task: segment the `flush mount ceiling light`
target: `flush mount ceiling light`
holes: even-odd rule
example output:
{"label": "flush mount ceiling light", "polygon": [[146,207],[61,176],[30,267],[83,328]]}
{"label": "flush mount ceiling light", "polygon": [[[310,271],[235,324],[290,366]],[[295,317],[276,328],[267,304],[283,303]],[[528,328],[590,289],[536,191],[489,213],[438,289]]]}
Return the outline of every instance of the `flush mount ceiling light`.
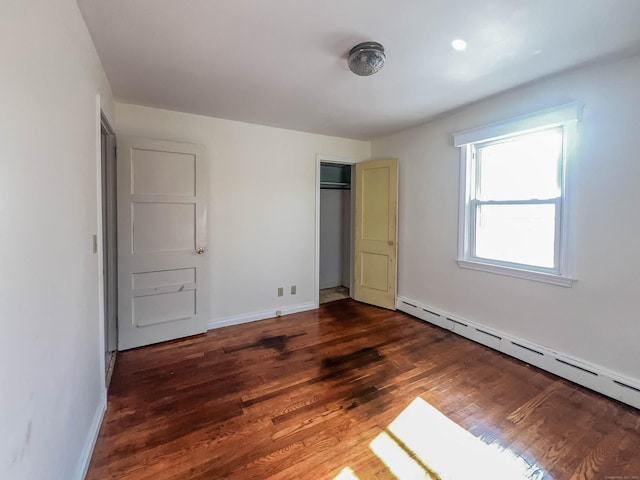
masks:
{"label": "flush mount ceiling light", "polygon": [[348,64],[351,71],[357,75],[362,76],[369,76],[379,71],[384,65],[386,57],[384,52],[384,48],[380,43],[374,42],[363,42],[353,47],[349,53]]}

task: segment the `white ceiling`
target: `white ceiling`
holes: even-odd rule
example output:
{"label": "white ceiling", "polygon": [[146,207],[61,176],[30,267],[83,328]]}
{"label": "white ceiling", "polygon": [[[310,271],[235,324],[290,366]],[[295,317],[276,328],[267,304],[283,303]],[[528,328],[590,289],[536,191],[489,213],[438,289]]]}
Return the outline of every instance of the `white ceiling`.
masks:
{"label": "white ceiling", "polygon": [[[336,136],[366,139],[421,123],[440,113],[515,86],[588,61],[618,54],[640,51],[640,0],[218,0],[78,0],[117,100],[124,102]],[[382,71],[372,77],[357,77],[348,70],[345,56],[353,45],[370,39],[384,44],[388,60]],[[469,43],[466,52],[455,52],[450,45],[454,38],[463,38]]]}

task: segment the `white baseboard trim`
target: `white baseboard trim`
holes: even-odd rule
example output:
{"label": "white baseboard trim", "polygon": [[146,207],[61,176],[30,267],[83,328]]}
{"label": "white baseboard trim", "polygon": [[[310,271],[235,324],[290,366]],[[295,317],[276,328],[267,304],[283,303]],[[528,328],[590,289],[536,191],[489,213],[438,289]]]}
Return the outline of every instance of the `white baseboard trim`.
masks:
{"label": "white baseboard trim", "polygon": [[208,330],[229,326],[252,322],[275,317],[277,316],[276,312],[279,310],[282,315],[286,315],[314,309],[317,307],[313,301],[305,303],[280,307],[273,308],[266,310],[252,312],[215,319],[211,319],[207,325]]}
{"label": "white baseboard trim", "polygon": [[341,280],[339,281],[326,283],[324,284],[320,284],[320,289],[334,288],[335,287],[343,286],[343,282]]}
{"label": "white baseboard trim", "polygon": [[74,477],[74,480],[84,480],[89,467],[93,451],[97,440],[104,415],[106,411],[107,404],[106,399],[106,392],[102,391],[100,396],[100,400],[96,410],[80,456]]}
{"label": "white baseboard trim", "polygon": [[439,310],[433,307],[423,305],[416,301],[405,297],[396,297],[396,308],[401,311],[494,349],[532,365],[632,406],[640,409],[640,380],[626,377],[601,367],[534,343],[514,337],[508,334]]}

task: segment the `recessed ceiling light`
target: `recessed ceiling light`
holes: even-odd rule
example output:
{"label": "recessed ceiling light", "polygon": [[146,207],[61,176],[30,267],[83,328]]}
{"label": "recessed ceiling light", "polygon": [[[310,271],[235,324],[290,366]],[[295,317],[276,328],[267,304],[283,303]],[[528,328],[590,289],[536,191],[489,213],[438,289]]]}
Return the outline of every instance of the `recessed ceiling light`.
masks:
{"label": "recessed ceiling light", "polygon": [[461,39],[456,39],[451,42],[451,44],[452,48],[457,51],[465,51],[467,47],[467,42]]}

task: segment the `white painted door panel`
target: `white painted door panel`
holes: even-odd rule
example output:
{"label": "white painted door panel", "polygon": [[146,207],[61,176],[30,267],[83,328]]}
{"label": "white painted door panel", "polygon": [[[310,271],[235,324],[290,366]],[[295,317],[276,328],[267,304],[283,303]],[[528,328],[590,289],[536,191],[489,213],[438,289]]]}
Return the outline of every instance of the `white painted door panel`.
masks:
{"label": "white painted door panel", "polygon": [[118,137],[118,266],[119,271],[118,348],[122,350],[206,332],[208,299],[208,273],[206,253],[207,168],[204,147],[199,145],[130,137]]}

